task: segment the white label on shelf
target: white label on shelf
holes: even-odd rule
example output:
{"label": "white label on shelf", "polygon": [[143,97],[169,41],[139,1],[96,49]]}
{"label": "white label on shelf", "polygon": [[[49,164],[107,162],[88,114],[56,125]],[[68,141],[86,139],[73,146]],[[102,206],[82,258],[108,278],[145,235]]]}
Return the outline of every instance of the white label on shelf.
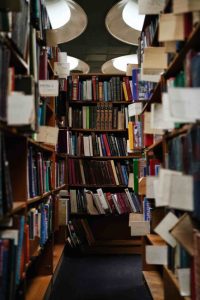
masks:
{"label": "white label on shelf", "polygon": [[153,14],[160,14],[161,10],[162,12],[165,6],[165,0],[138,0],[139,10],[139,14],[146,14],[144,15]]}
{"label": "white label on shelf", "polygon": [[180,268],[182,269],[177,269],[178,279],[179,283],[179,287],[181,296],[190,296],[191,294],[191,289],[190,280],[191,274],[189,273],[191,273],[189,268]]}
{"label": "white label on shelf", "polygon": [[170,206],[177,209],[184,210],[193,211],[194,207],[193,196],[193,177],[189,175],[180,175],[182,176],[173,174],[171,175],[170,198]]}
{"label": "white label on shelf", "polygon": [[169,130],[174,128],[174,122],[172,120],[166,119],[165,120],[164,113],[164,109],[163,104],[157,103],[153,103],[151,106],[151,127],[157,129],[161,129],[165,130],[169,129]]}
{"label": "white label on shelf", "polygon": [[147,176],[146,179],[146,197],[149,198],[155,198],[154,189],[154,182],[156,178],[155,176]]}
{"label": "white label on shelf", "polygon": [[56,145],[58,140],[58,135],[59,129],[57,127],[47,126],[40,126],[39,128],[39,132],[36,136],[36,140],[39,142],[43,142],[49,144]]}
{"label": "white label on shelf", "polygon": [[7,119],[8,125],[29,125],[34,123],[35,119],[35,104],[34,95],[24,95],[23,93],[17,92],[13,92],[12,94],[8,96]]}
{"label": "white label on shelf", "polygon": [[54,70],[56,74],[57,74],[59,78],[67,78],[68,75],[69,77],[70,71],[70,65],[69,63],[61,62],[55,62],[54,65]]}
{"label": "white label on shelf", "polygon": [[40,96],[49,97],[47,96],[53,97],[58,96],[59,92],[59,85],[58,80],[39,80],[39,92]]}
{"label": "white label on shelf", "polygon": [[160,15],[159,26],[159,31],[158,38],[160,42],[171,41],[182,41],[185,39],[184,24],[184,15],[176,15],[172,13],[168,13],[166,14],[162,14]]}
{"label": "white label on shelf", "polygon": [[178,118],[184,122],[195,122],[195,121],[200,119],[200,107],[199,103],[200,93],[200,88],[179,88],[169,87],[168,91],[169,95],[170,112],[171,112],[172,117]]}
{"label": "white label on shelf", "polygon": [[161,246],[147,245],[146,248],[146,262],[147,264],[162,265],[167,265],[168,259],[168,248],[167,246],[159,245]]}
{"label": "white label on shelf", "polygon": [[148,221],[134,221],[130,223],[131,232],[131,236],[144,236],[150,233],[150,222]]}
{"label": "white label on shelf", "polygon": [[139,103],[133,103],[129,105],[128,106],[128,116],[130,117],[141,114],[142,113],[143,105],[140,101]]}
{"label": "white label on shelf", "polygon": [[173,247],[175,247],[177,243],[176,242],[175,238],[172,236],[170,232],[169,232],[172,228],[179,220],[172,212],[169,212],[156,227],[154,230],[154,231],[162,237],[167,243]]}

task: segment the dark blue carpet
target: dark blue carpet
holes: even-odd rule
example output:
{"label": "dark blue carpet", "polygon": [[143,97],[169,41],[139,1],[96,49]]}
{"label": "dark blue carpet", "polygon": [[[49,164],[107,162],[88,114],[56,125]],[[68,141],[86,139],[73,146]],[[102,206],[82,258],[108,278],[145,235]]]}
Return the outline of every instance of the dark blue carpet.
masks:
{"label": "dark blue carpet", "polygon": [[106,256],[93,256],[71,257],[65,256],[54,284],[51,296],[51,300],[120,300],[150,300],[151,298],[143,280],[141,269],[141,256],[137,255],[110,255]]}

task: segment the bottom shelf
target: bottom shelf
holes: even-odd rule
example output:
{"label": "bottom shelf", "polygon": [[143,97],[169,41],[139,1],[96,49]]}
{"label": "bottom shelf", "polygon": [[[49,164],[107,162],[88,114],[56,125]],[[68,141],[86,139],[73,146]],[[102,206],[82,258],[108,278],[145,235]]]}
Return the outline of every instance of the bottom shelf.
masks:
{"label": "bottom shelf", "polygon": [[55,246],[54,244],[53,253],[53,272],[55,271],[58,265],[64,249],[65,245],[63,244],[56,244]]}
{"label": "bottom shelf", "polygon": [[26,300],[36,300],[34,299],[40,300],[44,299],[45,294],[51,281],[52,277],[51,275],[46,275],[48,276],[39,276],[31,280],[30,283],[27,288],[26,296]]}
{"label": "bottom shelf", "polygon": [[143,275],[144,277],[151,294],[153,299],[160,300],[164,300],[164,287],[162,278],[159,272],[153,271],[143,271]]}

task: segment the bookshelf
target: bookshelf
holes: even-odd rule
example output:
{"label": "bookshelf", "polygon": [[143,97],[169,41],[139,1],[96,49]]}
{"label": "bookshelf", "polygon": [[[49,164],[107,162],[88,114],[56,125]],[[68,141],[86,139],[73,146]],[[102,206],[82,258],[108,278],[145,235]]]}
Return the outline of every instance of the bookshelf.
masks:
{"label": "bookshelf", "polygon": [[[160,136],[144,149],[148,169],[152,158],[160,161],[159,174],[148,174],[139,180],[139,194],[149,202],[151,212],[150,229],[150,234],[143,234],[142,241],[143,275],[153,299],[199,299],[199,286],[198,279],[199,266],[197,262],[199,255],[198,241],[199,237],[199,209],[196,201],[198,193],[199,159],[195,153],[198,142],[197,134],[199,126],[198,118],[190,120],[184,119],[184,114],[178,119],[173,119],[173,125],[165,124],[165,112],[156,110],[165,106],[166,101],[171,104],[164,110],[169,110],[168,121],[173,118],[171,112],[177,104],[178,99],[185,105],[181,95],[172,104],[171,99],[179,88],[183,92],[190,90],[191,107],[194,107],[195,95],[195,89],[199,89],[199,84],[194,82],[193,73],[197,70],[191,68],[192,61],[200,51],[199,37],[199,18],[195,19],[196,14],[199,16],[199,8],[194,11],[180,5],[179,9],[182,13],[185,29],[184,38],[181,42],[171,35],[171,41],[176,47],[175,51],[166,51],[168,62],[156,84],[149,100],[144,106],[141,114],[146,118],[149,113],[152,118],[151,126],[144,132]],[[162,18],[157,15],[147,15],[145,20],[140,39],[139,56],[140,67],[150,76],[155,74],[145,66],[145,56],[149,53],[144,48],[153,47],[167,47],[167,41],[160,35]],[[185,204],[180,192],[185,195],[185,184],[180,185],[177,195],[176,189],[179,179],[183,180],[186,178],[191,181],[191,192],[185,196]],[[162,15],[172,13],[177,16],[176,5],[180,1],[168,0]],[[165,261],[160,262],[160,255],[166,250]],[[153,257],[156,253],[156,249],[160,249],[157,259],[153,262]],[[155,251],[151,258],[147,257],[150,250]],[[148,25],[156,24],[153,31]],[[194,113],[191,109],[189,117],[193,117]],[[176,182],[178,171],[181,176]],[[186,233],[181,240],[180,235],[184,232]],[[185,280],[183,289],[182,274]],[[169,173],[170,183],[166,180]],[[155,121],[159,116],[160,122]],[[161,184],[160,178],[164,176]],[[170,200],[165,202],[168,196]],[[177,79],[183,78],[182,82]],[[171,87],[175,88],[170,92]],[[153,127],[156,131],[152,132]],[[172,188],[173,183],[176,187]]]}
{"label": "bookshelf", "polygon": [[57,145],[47,140],[38,139],[43,126],[53,131],[57,129],[57,109],[55,96],[45,96],[40,94],[40,80],[59,80],[60,86],[63,81],[55,75],[53,62],[58,60],[58,47],[47,47],[45,39],[45,31],[50,25],[43,1],[38,1],[38,8],[35,1],[20,0],[20,12],[12,11],[12,2],[5,11],[0,11],[0,20],[4,19],[5,23],[1,21],[0,39],[0,162],[0,251],[3,258],[1,262],[1,269],[6,270],[0,289],[1,299],[44,299],[51,289],[61,262],[67,236],[67,227],[60,224],[59,206],[60,202],[60,191],[66,189],[67,185],[66,169],[67,171],[66,156],[57,154]]}
{"label": "bookshelf", "polygon": [[[68,187],[70,195],[71,209],[69,231],[70,240],[69,244],[75,248],[79,248],[82,252],[93,253],[140,253],[141,247],[141,238],[132,239],[128,225],[128,215],[132,208],[125,191],[128,187],[128,182],[129,174],[132,170],[133,159],[141,157],[141,151],[136,151],[133,153],[127,153],[128,123],[128,105],[133,102],[129,99],[129,95],[132,83],[130,82],[131,78],[127,76],[94,74],[72,74],[68,79],[68,111],[67,118],[64,122],[68,127],[62,127],[62,140],[67,139],[67,144],[65,148],[69,173],[68,174]],[[76,234],[81,243],[76,244],[73,240],[73,234]],[[140,210],[140,200],[137,198],[137,209]],[[100,195],[103,191],[103,202],[100,202]],[[133,192],[130,187],[128,192]],[[125,93],[123,85],[125,85],[126,92]],[[59,151],[63,154],[63,148]],[[135,195],[129,194],[132,198]]]}

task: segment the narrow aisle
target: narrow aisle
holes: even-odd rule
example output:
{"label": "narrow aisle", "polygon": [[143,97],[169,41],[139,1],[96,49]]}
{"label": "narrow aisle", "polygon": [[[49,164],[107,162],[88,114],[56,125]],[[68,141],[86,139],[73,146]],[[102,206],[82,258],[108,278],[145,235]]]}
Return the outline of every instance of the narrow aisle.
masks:
{"label": "narrow aisle", "polygon": [[137,255],[110,255],[106,256],[96,256],[74,257],[67,257],[65,256],[51,294],[51,300],[131,300],[150,300],[151,298],[142,278],[141,265],[141,256]]}

